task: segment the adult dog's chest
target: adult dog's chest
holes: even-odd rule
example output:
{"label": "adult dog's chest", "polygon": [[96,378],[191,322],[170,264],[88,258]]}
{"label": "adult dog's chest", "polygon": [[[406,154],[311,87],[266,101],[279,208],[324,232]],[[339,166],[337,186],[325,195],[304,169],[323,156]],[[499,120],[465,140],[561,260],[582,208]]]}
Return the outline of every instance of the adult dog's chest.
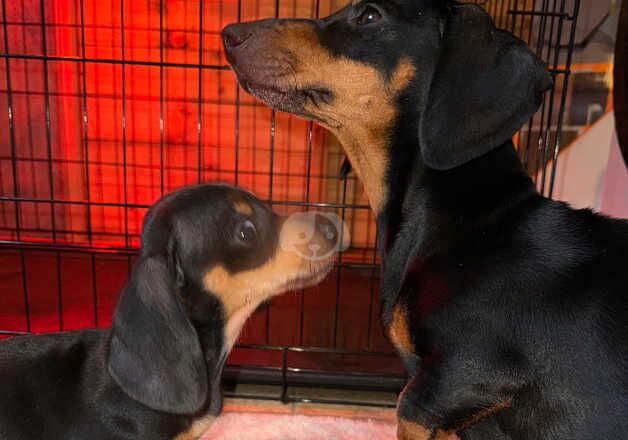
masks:
{"label": "adult dog's chest", "polygon": [[425,356],[432,350],[435,338],[440,339],[446,336],[441,330],[448,319],[454,319],[452,305],[454,288],[457,284],[455,271],[445,270],[438,265],[417,261],[410,265],[406,273],[402,287],[393,304],[389,305],[390,315],[385,320],[387,334],[397,351],[403,356],[411,355]]}

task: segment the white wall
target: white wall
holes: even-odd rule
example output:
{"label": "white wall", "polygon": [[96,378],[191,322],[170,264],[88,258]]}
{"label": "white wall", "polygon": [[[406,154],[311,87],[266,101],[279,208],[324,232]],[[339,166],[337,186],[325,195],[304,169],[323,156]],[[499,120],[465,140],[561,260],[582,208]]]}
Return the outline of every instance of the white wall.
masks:
{"label": "white wall", "polygon": [[[575,208],[581,208],[588,207],[613,217],[628,218],[628,170],[621,156],[615,129],[614,113],[610,112],[600,119],[571,145],[561,152],[558,160],[553,198],[568,202]],[[547,174],[549,176],[550,163]]]}

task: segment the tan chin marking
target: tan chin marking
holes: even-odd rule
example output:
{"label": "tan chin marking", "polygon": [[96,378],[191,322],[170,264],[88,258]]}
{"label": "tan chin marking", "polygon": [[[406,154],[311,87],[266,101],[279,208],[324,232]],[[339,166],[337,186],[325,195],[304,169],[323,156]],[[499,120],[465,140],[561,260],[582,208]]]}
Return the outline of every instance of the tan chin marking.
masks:
{"label": "tan chin marking", "polygon": [[191,427],[187,430],[177,435],[173,440],[196,440],[200,439],[205,432],[209,429],[215,420],[215,416],[205,416],[205,417],[198,419],[193,422]]}
{"label": "tan chin marking", "polygon": [[325,272],[331,260],[315,264],[304,260],[295,253],[278,249],[272,259],[257,268],[246,271],[231,273],[222,265],[215,266],[206,273],[203,280],[205,289],[218,297],[224,308],[226,321],[225,326],[225,349],[229,350],[235,342],[243,326],[247,319],[260,303],[269,298],[283,293],[291,288],[297,288],[304,284],[299,280],[307,280],[321,272]]}
{"label": "tan chin marking", "polygon": [[287,282],[307,272],[307,268],[297,254],[278,249],[274,257],[259,267],[250,270],[231,273],[222,265],[215,266],[204,275],[204,285],[207,290],[218,296],[224,306],[225,312],[228,317],[244,306],[253,304],[257,305],[266,299],[282,292],[278,290]]}
{"label": "tan chin marking", "polygon": [[395,98],[408,85],[415,74],[416,70],[410,59],[405,58],[400,61],[388,80],[374,67],[348,58],[335,56],[320,45],[311,25],[304,23],[294,23],[279,27],[273,45],[289,52],[295,57],[295,64],[292,75],[286,76],[292,81],[291,86],[297,89],[306,89],[310,87],[327,87],[332,93],[334,97],[329,104],[321,103],[317,105],[308,100],[304,107],[305,113],[317,117],[324,126],[337,136],[348,156],[354,170],[364,185],[370,205],[374,211],[379,212],[387,196],[387,190],[384,178],[388,163],[388,149],[391,133],[397,114]]}

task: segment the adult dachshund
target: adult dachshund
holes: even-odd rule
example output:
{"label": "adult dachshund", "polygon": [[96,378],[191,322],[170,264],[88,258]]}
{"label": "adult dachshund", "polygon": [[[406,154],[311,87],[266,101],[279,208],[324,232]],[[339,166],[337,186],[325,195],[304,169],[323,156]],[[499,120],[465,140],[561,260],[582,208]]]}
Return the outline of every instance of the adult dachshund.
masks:
{"label": "adult dachshund", "polygon": [[445,438],[457,434],[464,439],[509,439],[616,440],[628,438],[628,224],[541,197],[517,156],[511,138],[536,110],[552,80],[547,70],[521,40],[495,27],[488,14],[478,6],[442,0],[357,0],[322,20],[268,20],[230,25],[222,31],[225,51],[242,87],[274,108],[316,121],[337,135],[376,213],[383,258],[381,309],[385,330],[402,358],[411,378],[398,400],[399,439]]}

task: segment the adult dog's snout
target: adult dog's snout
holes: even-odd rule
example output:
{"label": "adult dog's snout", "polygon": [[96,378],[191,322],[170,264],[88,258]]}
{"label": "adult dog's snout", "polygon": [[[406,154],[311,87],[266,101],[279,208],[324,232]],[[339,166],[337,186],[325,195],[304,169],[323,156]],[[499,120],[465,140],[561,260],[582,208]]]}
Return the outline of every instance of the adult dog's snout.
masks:
{"label": "adult dog's snout", "polygon": [[272,52],[272,48],[269,45],[272,28],[269,23],[272,20],[261,20],[256,22],[238,23],[230,24],[223,29],[221,34],[226,58],[238,75],[238,77],[244,85],[251,82],[255,82],[259,81],[260,72],[268,73],[267,57],[262,55]]}
{"label": "adult dog's snout", "polygon": [[252,22],[230,24],[223,29],[221,34],[226,55],[228,60],[232,61],[236,55],[246,53],[251,57],[255,54],[259,57],[259,51],[268,50],[269,37],[276,31],[276,24],[282,22],[283,20],[266,19]]}
{"label": "adult dog's snout", "polygon": [[247,23],[238,23],[229,25],[222,30],[222,38],[225,50],[229,53],[231,51],[237,48],[247,41],[251,37],[253,36],[254,32],[251,25]]}
{"label": "adult dog's snout", "polygon": [[[329,94],[316,84],[316,78],[297,78],[295,71],[304,62],[297,49],[306,47],[316,41],[316,22],[309,20],[295,20],[267,19],[252,22],[231,24],[223,29],[222,36],[226,58],[237,77],[239,83],[245,91],[260,99],[275,109],[305,116],[304,107],[307,100],[313,100],[319,104],[329,100]],[[318,56],[314,53],[305,57],[309,63]]]}

